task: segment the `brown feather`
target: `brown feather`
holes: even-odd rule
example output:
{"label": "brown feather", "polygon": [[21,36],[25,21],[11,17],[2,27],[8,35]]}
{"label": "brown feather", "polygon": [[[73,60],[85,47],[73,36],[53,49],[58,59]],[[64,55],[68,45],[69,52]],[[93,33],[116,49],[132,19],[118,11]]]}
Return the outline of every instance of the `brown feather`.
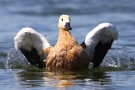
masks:
{"label": "brown feather", "polygon": [[57,44],[52,49],[49,54],[46,60],[46,69],[49,70],[75,70],[84,69],[88,68],[89,64],[89,60],[90,61],[88,56],[86,52],[84,50],[71,35],[69,31],[62,29],[61,28]]}
{"label": "brown feather", "polygon": [[49,54],[51,50],[53,47],[49,47],[45,49],[44,52],[45,54]]}

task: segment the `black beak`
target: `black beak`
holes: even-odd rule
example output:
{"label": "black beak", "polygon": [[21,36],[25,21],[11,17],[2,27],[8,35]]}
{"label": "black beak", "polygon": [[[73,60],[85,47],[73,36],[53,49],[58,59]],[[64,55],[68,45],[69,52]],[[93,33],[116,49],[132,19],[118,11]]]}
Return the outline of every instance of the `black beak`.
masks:
{"label": "black beak", "polygon": [[66,27],[68,30],[72,30],[71,26],[69,25],[71,24],[66,22]]}
{"label": "black beak", "polygon": [[71,26],[69,29],[70,30],[72,30]]}

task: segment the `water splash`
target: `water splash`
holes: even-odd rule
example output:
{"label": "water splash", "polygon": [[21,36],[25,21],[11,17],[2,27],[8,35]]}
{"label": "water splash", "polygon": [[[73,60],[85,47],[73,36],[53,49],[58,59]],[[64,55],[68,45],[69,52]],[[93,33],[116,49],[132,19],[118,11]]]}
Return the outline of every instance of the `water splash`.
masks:
{"label": "water splash", "polygon": [[21,68],[25,68],[29,66],[30,65],[26,58],[25,57],[20,51],[15,49],[14,45],[13,43],[6,58],[5,63],[5,68],[7,69],[16,68],[14,69]]}
{"label": "water splash", "polygon": [[108,53],[104,59],[102,63],[102,66],[111,67],[120,68],[127,69],[131,69],[132,67],[132,63],[128,54],[127,48],[124,46],[125,47],[121,46],[123,47],[119,46],[119,47],[121,50],[118,50],[118,48],[117,49],[118,45],[116,48],[115,46],[113,50],[109,50]]}
{"label": "water splash", "polygon": [[[117,45],[112,48],[114,49],[109,50],[108,53],[104,59],[101,65],[101,66],[110,67],[118,68],[122,68],[127,70],[128,68],[128,70],[134,68],[135,64],[135,60],[131,60],[131,59],[128,54],[127,48],[122,46]],[[22,68],[26,68],[30,66],[30,64],[23,54],[18,50],[15,49],[14,44],[12,44],[12,47],[11,47],[9,52],[6,58],[5,62],[5,66],[7,69],[11,69],[12,67],[12,69],[16,68],[14,69]]]}

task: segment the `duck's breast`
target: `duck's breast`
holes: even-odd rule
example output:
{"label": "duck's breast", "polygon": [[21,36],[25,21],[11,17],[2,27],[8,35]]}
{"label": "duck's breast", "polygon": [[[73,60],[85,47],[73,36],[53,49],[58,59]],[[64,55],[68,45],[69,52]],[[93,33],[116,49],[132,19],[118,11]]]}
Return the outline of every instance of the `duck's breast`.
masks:
{"label": "duck's breast", "polygon": [[78,45],[75,45],[69,48],[68,46],[65,46],[62,48],[63,47],[59,48],[60,47],[56,48],[58,47],[53,48],[49,54],[47,59],[46,60],[46,69],[53,70],[62,70],[60,69],[65,70],[75,70],[79,69],[88,68],[89,62],[89,58],[87,54],[83,49],[82,47]]}

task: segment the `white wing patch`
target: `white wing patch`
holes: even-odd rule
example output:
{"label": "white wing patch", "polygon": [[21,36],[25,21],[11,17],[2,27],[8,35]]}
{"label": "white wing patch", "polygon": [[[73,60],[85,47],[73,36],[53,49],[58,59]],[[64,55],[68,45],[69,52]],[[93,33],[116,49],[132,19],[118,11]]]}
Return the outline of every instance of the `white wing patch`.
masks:
{"label": "white wing patch", "polygon": [[86,35],[85,42],[85,43],[87,47],[86,49],[85,49],[88,54],[92,59],[93,57],[93,53],[94,55],[96,45],[100,42],[103,43],[109,42],[111,40],[117,40],[118,38],[118,29],[117,31],[116,27],[109,23],[104,23],[100,24],[96,27],[90,32]]}
{"label": "white wing patch", "polygon": [[17,34],[14,38],[15,48],[19,50],[19,49],[23,47],[25,49],[29,51],[30,51],[32,47],[36,48],[36,51],[37,49],[39,56],[43,50],[48,47],[50,47],[50,45],[45,37],[33,29],[28,27],[24,28],[22,28]]}

